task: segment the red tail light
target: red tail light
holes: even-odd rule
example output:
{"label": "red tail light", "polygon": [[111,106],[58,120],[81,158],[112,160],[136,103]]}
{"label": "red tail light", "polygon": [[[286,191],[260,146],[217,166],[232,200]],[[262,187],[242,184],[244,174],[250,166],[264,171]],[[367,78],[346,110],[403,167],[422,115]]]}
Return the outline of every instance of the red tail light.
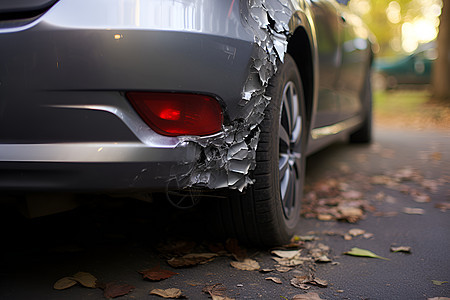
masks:
{"label": "red tail light", "polygon": [[126,96],[143,120],[157,133],[168,136],[191,135],[207,135],[216,133],[221,130],[223,118],[221,108],[217,100],[209,96],[193,94],[169,93],[128,92]]}

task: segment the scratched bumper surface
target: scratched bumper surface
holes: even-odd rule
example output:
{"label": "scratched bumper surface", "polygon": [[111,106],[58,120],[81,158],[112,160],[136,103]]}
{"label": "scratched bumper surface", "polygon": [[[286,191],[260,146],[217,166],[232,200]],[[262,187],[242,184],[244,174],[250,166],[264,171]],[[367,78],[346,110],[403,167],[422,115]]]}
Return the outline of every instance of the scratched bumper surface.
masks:
{"label": "scratched bumper surface", "polygon": [[[21,27],[1,27],[0,35],[0,58],[0,169],[2,178],[0,188],[54,188],[79,190],[100,188],[105,189],[158,189],[170,185],[181,188],[192,186],[215,188],[229,187],[241,190],[252,181],[248,174],[255,166],[255,154],[259,136],[258,126],[264,117],[263,111],[271,99],[264,95],[268,80],[276,70],[277,59],[283,59],[286,48],[286,34],[291,9],[285,1],[198,1],[193,0],[175,1],[152,0],[147,2],[110,0],[97,1],[61,0],[40,18]],[[224,111],[225,121],[222,132],[210,137],[164,137],[153,132],[138,116],[123,96],[126,91],[176,91],[210,94],[218,99]],[[274,26],[269,25],[269,18],[274,20]]]}

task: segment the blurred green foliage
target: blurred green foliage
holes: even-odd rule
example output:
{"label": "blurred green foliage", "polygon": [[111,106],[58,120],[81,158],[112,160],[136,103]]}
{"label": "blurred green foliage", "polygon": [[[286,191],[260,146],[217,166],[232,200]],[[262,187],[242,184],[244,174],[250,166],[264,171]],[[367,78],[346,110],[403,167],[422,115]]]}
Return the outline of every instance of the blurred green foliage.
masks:
{"label": "blurred green foliage", "polygon": [[389,56],[412,51],[421,43],[427,42],[433,39],[436,35],[439,22],[439,17],[442,4],[442,0],[360,0],[351,0],[349,3],[349,8],[361,17],[375,36],[380,47],[378,56]]}

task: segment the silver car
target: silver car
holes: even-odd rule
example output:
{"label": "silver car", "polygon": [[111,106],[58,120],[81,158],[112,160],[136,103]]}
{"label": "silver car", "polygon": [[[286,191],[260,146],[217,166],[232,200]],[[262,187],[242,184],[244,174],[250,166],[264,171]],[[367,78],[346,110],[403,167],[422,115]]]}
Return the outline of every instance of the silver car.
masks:
{"label": "silver car", "polygon": [[289,239],[298,223],[306,156],[338,139],[349,137],[353,142],[369,142],[371,137],[371,106],[370,71],[373,54],[370,33],[359,18],[349,11],[345,1],[326,0],[1,0],[0,5],[0,187],[3,195],[34,195],[41,192],[127,194],[142,195],[165,190],[172,205],[185,208],[197,203],[203,194],[225,196],[208,199],[217,228],[224,234],[255,244],[271,245],[282,243]]}

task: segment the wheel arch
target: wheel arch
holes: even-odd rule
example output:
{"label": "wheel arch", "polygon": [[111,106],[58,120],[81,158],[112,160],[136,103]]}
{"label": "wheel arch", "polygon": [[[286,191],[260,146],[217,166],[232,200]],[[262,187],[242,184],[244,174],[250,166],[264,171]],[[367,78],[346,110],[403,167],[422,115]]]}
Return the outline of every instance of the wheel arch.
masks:
{"label": "wheel arch", "polygon": [[314,110],[316,110],[317,96],[316,86],[318,81],[316,68],[317,69],[315,45],[314,31],[309,24],[308,19],[304,14],[297,12],[291,20],[291,28],[295,28],[288,41],[287,52],[293,57],[301,76],[305,99],[305,105],[307,116],[307,127],[309,131],[313,123]]}

